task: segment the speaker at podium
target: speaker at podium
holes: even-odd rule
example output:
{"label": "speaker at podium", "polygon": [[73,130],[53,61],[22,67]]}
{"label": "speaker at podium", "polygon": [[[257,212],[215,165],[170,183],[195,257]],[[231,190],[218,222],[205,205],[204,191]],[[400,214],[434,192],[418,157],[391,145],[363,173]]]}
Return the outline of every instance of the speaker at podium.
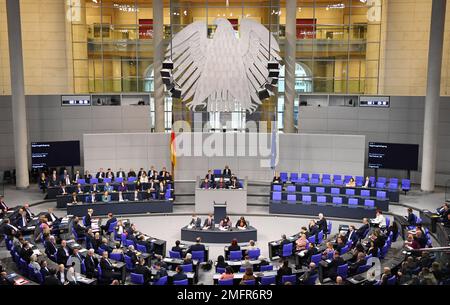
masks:
{"label": "speaker at podium", "polygon": [[228,202],[220,203],[216,203],[214,200],[213,204],[214,210],[214,220],[215,224],[219,224],[222,219],[226,217],[227,213],[226,211],[227,203]]}

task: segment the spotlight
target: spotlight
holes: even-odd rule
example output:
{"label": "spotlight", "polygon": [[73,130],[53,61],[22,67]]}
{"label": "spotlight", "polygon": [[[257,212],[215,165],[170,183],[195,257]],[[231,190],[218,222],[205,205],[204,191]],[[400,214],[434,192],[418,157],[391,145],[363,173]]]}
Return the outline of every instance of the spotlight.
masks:
{"label": "spotlight", "polygon": [[164,79],[164,77],[170,78],[172,75],[171,76],[171,71],[167,69],[162,69],[161,71],[161,75]]}
{"label": "spotlight", "polygon": [[278,68],[277,70],[274,70],[270,69],[269,71],[269,75],[267,75],[271,78],[277,78],[279,76],[279,72]]}
{"label": "spotlight", "polygon": [[171,77],[162,77],[162,80],[163,84],[167,86],[173,83],[173,78]]}
{"label": "spotlight", "polygon": [[172,70],[174,66],[172,61],[170,60],[166,60],[164,61],[163,61],[162,65],[162,69],[167,69]]}
{"label": "spotlight", "polygon": [[267,81],[269,84],[273,85],[277,85],[278,83],[278,78],[276,77],[269,77]]}
{"label": "spotlight", "polygon": [[181,90],[178,89],[174,87],[174,89],[173,87],[170,91],[171,97],[179,99],[180,97],[181,99]]}
{"label": "spotlight", "polygon": [[258,95],[260,100],[262,100],[266,99],[270,97],[270,94],[268,90],[266,89],[262,89],[258,91]]}
{"label": "spotlight", "polygon": [[275,69],[279,69],[279,63],[275,61],[273,62],[268,62],[268,64],[267,68],[270,70]]}

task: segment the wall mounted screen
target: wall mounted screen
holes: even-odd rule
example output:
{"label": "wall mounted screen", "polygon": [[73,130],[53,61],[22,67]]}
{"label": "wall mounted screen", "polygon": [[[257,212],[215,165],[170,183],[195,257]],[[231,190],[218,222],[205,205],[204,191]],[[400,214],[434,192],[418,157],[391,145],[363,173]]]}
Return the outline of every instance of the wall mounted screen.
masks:
{"label": "wall mounted screen", "polygon": [[405,144],[391,143],[369,142],[368,157],[368,168],[384,168],[391,169],[414,170],[418,169],[419,144]]}
{"label": "wall mounted screen", "polygon": [[32,167],[35,168],[42,168],[54,166],[76,166],[80,165],[80,141],[59,141],[57,142],[32,142],[31,145]]}

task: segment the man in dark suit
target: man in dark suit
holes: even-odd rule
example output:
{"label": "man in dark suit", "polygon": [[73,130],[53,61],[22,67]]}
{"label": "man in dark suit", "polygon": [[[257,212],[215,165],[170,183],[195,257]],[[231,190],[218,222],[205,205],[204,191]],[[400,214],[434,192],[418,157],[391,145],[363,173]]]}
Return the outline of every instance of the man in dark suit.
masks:
{"label": "man in dark suit", "polygon": [[79,222],[79,219],[76,217],[73,222],[73,228],[74,230],[77,235],[78,239],[83,239],[85,237],[86,231],[87,231],[85,227],[81,226]]}
{"label": "man in dark suit", "polygon": [[315,236],[319,233],[319,229],[315,221],[316,220],[311,220],[308,227],[309,231],[309,232],[306,233],[307,237]]}
{"label": "man in dark suit", "polygon": [[167,173],[166,167],[163,167],[161,171],[159,173],[159,180],[165,180],[168,172]]}
{"label": "man in dark suit", "polygon": [[56,255],[57,262],[58,264],[62,264],[65,266],[66,266],[67,260],[70,255],[71,255],[71,251],[69,247],[67,247],[67,243],[65,239],[61,241],[61,245],[58,249]]}
{"label": "man in dark suit", "polygon": [[190,246],[188,250],[188,253],[192,253],[194,251],[205,251],[205,247],[202,243],[201,245],[201,238],[199,237],[196,238],[196,243]]}
{"label": "man in dark suit", "polygon": [[345,264],[345,263],[344,259],[340,256],[340,252],[339,250],[335,250],[333,259],[328,265],[327,271],[325,274],[334,281],[336,281],[337,274],[337,270],[338,266]]}
{"label": "man in dark suit", "polygon": [[138,264],[136,265],[134,270],[133,273],[140,274],[144,276],[144,284],[148,284],[150,282],[151,276],[151,271],[145,264],[145,260],[144,258],[140,258]]}
{"label": "man in dark suit", "polygon": [[312,276],[316,275],[317,274],[317,270],[316,265],[314,262],[310,262],[309,264],[309,268],[304,274],[299,277],[299,283],[302,284],[306,284]]}
{"label": "man in dark suit", "polygon": [[91,227],[92,223],[92,221],[93,209],[88,209],[87,212],[86,217],[85,215],[84,222],[83,220],[85,226],[87,227]]}
{"label": "man in dark suit", "polygon": [[158,173],[155,169],[154,166],[151,166],[150,170],[148,171],[148,175],[147,175],[149,178],[150,179],[154,178],[152,179],[156,180],[158,179]]}
{"label": "man in dark suit", "polygon": [[196,228],[201,228],[201,218],[199,217],[195,214],[194,215],[193,213],[192,218],[189,224],[187,225],[190,227],[194,228],[198,229]]}
{"label": "man in dark suit", "polygon": [[146,173],[146,171],[142,168],[141,167],[138,173],[138,178],[140,178],[143,173]]}
{"label": "man in dark suit", "polygon": [[136,244],[138,244],[146,247],[146,252],[149,253],[153,253],[154,251],[154,247],[153,243],[149,240],[145,240],[145,236],[144,235],[140,235],[137,240]]}
{"label": "man in dark suit", "polygon": [[356,245],[359,239],[356,229],[354,225],[350,225],[349,227],[349,231],[347,232],[346,237],[347,241],[351,240],[352,241],[352,245]]}
{"label": "man in dark suit", "polygon": [[162,266],[161,262],[156,262],[155,266],[156,272],[155,276],[154,277],[154,281],[158,281],[161,278],[168,275],[166,268],[163,266]]}
{"label": "man in dark suit", "polygon": [[172,247],[171,251],[175,252],[179,252],[181,257],[182,255],[182,248],[180,247],[180,243],[182,243],[178,240],[176,240],[175,244],[176,245]]}
{"label": "man in dark suit", "polygon": [[60,264],[59,263],[58,270],[56,273],[56,277],[60,283],[61,285],[65,285],[69,282],[67,278],[67,269],[65,269],[64,265]]}
{"label": "man in dark suit", "polygon": [[126,173],[121,169],[123,168],[119,168],[119,171],[116,172],[116,176],[117,178],[121,178],[125,179],[127,177]]}
{"label": "man in dark suit", "polygon": [[407,211],[408,213],[407,217],[407,221],[410,226],[412,226],[416,225],[417,218],[415,214],[413,212],[412,208],[408,208]]}
{"label": "man in dark suit", "polygon": [[102,270],[102,277],[106,279],[110,282],[114,279],[121,280],[122,278],[120,273],[115,271],[114,268],[115,268],[113,263],[112,263],[108,257],[108,252],[104,251],[102,255],[102,257],[100,261],[100,266]]}
{"label": "man in dark suit", "polygon": [[[278,269],[277,274],[278,282],[281,282],[282,277],[288,275],[292,275],[292,269],[293,268],[289,267],[289,262],[288,260],[284,260],[281,267]],[[294,284],[293,282],[292,284]]]}
{"label": "man in dark suit", "polygon": [[81,174],[79,170],[78,169],[72,177],[72,183],[76,184],[77,182],[78,184],[78,179],[83,179],[83,175]]}
{"label": "man in dark suit", "polygon": [[112,172],[111,168],[108,168],[106,174],[105,173],[106,178],[113,179],[115,178],[113,177],[115,177],[113,172]]}
{"label": "man in dark suit", "polygon": [[96,178],[100,180],[98,181],[102,181],[105,177],[105,174],[103,168],[100,168],[96,175]]}
{"label": "man in dark suit", "polygon": [[209,169],[205,177],[205,179],[206,179],[211,182],[214,182],[215,180],[215,176],[210,169]]}
{"label": "man in dark suit", "polygon": [[365,237],[364,235],[367,230],[368,228],[369,230],[369,220],[367,218],[363,218],[363,225],[357,229],[356,234],[357,234],[359,239],[363,239]]}
{"label": "man in dark suit", "polygon": [[133,245],[129,245],[128,248],[127,252],[126,252],[123,254],[131,258],[131,261],[133,266],[137,264],[138,263],[138,259],[136,254],[136,250],[135,250]]}
{"label": "man in dark suit", "polygon": [[57,251],[56,243],[55,240],[54,236],[50,236],[44,241],[45,252],[48,257],[52,257],[56,255]]}
{"label": "man in dark suit", "polygon": [[43,279],[44,279],[48,276],[50,275],[50,269],[48,267],[47,262],[46,260],[42,260],[40,264],[41,268],[40,271],[41,274]]}
{"label": "man in dark suit", "polygon": [[0,196],[0,219],[4,217],[4,214],[5,216],[8,210],[8,207],[4,201],[4,197],[2,196]]}
{"label": "man in dark suit", "polygon": [[49,274],[44,280],[44,285],[50,285],[52,286],[57,285],[61,285],[61,283],[56,276],[56,271],[55,269],[51,269],[49,270]]}
{"label": "man in dark suit", "polygon": [[33,251],[31,246],[29,242],[25,241],[23,244],[21,251],[19,253],[20,257],[25,260],[29,265],[30,262],[30,258],[33,254]]}
{"label": "man in dark suit", "polygon": [[324,235],[328,234],[329,233],[328,230],[326,218],[324,217],[322,213],[319,213],[319,219],[316,223],[318,227],[319,231],[323,231]]}
{"label": "man in dark suit", "polygon": [[5,219],[4,222],[4,228],[3,226],[4,234],[7,235],[11,239],[15,236],[17,236],[19,232],[19,228],[15,227],[17,226],[12,225],[10,219]]}
{"label": "man in dark suit", "polygon": [[366,264],[365,253],[361,252],[358,252],[357,258],[356,262],[349,265],[348,271],[348,275],[351,276],[356,275],[358,267],[362,266]]}
{"label": "man in dark suit", "polygon": [[210,229],[214,229],[214,220],[212,214],[209,214],[207,218],[205,220],[203,225],[203,229],[206,230]]}
{"label": "man in dark suit", "polygon": [[180,265],[179,264],[176,268],[176,274],[173,275],[173,281],[178,281],[185,280],[187,279],[187,275],[183,272],[183,267]]}
{"label": "man in dark suit", "polygon": [[106,225],[102,225],[101,228],[103,232],[107,233],[109,228],[111,224],[117,222],[117,218],[115,217],[114,217],[113,213],[108,213],[107,218],[108,216],[108,219],[105,224]]}
{"label": "man in dark suit", "polygon": [[92,278],[95,277],[96,273],[96,268],[98,264],[98,260],[97,259],[94,255],[94,253],[93,249],[89,249],[85,258],[84,262],[86,270],[86,275],[88,278]]}
{"label": "man in dark suit", "polygon": [[53,209],[51,208],[49,208],[47,213],[45,214],[45,218],[46,217],[48,221],[52,223],[52,225],[59,224],[60,220],[53,212]]}
{"label": "man in dark suit", "polygon": [[228,186],[225,182],[223,178],[221,177],[217,183],[215,184],[215,188],[218,189],[227,189],[228,187]]}
{"label": "man in dark suit", "polygon": [[136,177],[136,172],[132,169],[131,168],[127,175],[128,179],[130,177]]}
{"label": "man in dark suit", "polygon": [[21,208],[19,211],[19,217],[17,218],[16,225],[19,229],[26,228],[29,220],[27,217],[27,215],[24,209]]}
{"label": "man in dark suit", "polygon": [[231,177],[231,174],[232,176],[231,170],[228,165],[225,165],[225,167],[223,171],[223,174],[221,174],[225,177]]}

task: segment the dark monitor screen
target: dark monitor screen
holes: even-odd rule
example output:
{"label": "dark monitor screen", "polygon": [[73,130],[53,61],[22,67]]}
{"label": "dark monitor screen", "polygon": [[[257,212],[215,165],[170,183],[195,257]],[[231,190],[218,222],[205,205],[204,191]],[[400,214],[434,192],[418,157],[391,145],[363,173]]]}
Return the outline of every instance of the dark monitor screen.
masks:
{"label": "dark monitor screen", "polygon": [[31,145],[32,167],[35,168],[42,168],[54,166],[76,166],[80,165],[80,141],[59,141],[57,142],[32,142]]}
{"label": "dark monitor screen", "polygon": [[392,169],[413,170],[417,170],[418,168],[419,145],[417,144],[382,143],[378,142],[369,142],[368,157],[368,164],[369,168],[383,168]]}

